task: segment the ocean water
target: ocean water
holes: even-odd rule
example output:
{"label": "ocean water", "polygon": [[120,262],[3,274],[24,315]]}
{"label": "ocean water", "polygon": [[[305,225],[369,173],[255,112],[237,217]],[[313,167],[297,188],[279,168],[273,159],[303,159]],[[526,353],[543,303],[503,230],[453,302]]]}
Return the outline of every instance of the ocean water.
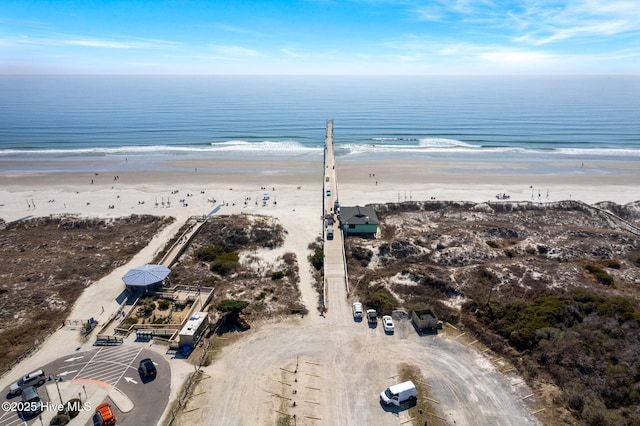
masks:
{"label": "ocean water", "polygon": [[640,160],[640,76],[547,77],[335,77],[202,76],[0,76],[0,160],[127,156],[195,156],[199,158],[246,158],[322,156],[326,120],[333,119],[336,153],[345,159],[429,158],[472,158],[501,161],[510,158],[576,159],[599,158]]}

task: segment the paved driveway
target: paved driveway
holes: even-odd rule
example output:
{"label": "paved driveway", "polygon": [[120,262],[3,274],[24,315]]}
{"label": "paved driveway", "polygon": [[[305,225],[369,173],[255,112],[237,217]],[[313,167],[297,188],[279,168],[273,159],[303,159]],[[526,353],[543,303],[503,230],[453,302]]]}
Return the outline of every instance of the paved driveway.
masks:
{"label": "paved driveway", "polygon": [[[94,420],[94,410],[97,405],[106,401],[112,403],[117,419],[118,425],[156,425],[169,401],[171,375],[169,363],[156,353],[137,345],[126,345],[113,347],[103,347],[84,352],[79,352],[56,360],[42,367],[46,374],[59,376],[63,379],[57,384],[53,381],[48,382],[37,390],[44,401],[60,404],[60,395],[63,401],[79,397],[86,405],[87,409],[80,412],[79,417],[73,421],[78,424],[92,424]],[[0,426],[10,426],[28,424],[40,425],[40,418],[23,419],[15,412],[4,412],[0,413]],[[152,380],[143,379],[138,372],[139,360],[148,356],[156,363],[158,371],[157,379]],[[42,421],[47,424],[56,413],[46,409],[42,414]],[[22,401],[19,396],[4,401]],[[4,395],[8,395],[8,388],[4,388]]]}

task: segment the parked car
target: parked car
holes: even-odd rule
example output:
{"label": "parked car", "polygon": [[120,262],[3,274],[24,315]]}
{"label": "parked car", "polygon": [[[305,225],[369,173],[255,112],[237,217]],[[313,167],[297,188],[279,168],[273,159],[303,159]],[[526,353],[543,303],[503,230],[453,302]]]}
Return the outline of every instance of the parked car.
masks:
{"label": "parked car", "polygon": [[146,378],[155,378],[157,373],[157,370],[155,365],[151,359],[149,358],[145,358],[140,361],[139,370],[142,376]]}
{"label": "parked car", "polygon": [[363,307],[362,303],[358,302],[354,302],[352,306],[353,316],[355,320],[361,320],[363,316]]}
{"label": "parked car", "polygon": [[417,399],[417,390],[414,384],[410,381],[407,381],[388,388],[380,394],[380,399],[383,404],[388,405],[394,405],[399,406],[405,402],[415,402]]}
{"label": "parked car", "polygon": [[382,317],[383,328],[385,332],[389,333],[393,333],[394,331],[394,324],[391,316],[387,315],[386,315]]}
{"label": "parked car", "polygon": [[326,190],[326,196],[329,197],[331,196],[331,190],[332,189],[328,188]]}
{"label": "parked car", "polygon": [[109,403],[102,403],[96,407],[96,413],[98,420],[98,424],[101,426],[112,426],[116,424],[116,418],[114,413]]}
{"label": "parked car", "polygon": [[26,386],[22,391],[22,395],[23,405],[22,412],[27,415],[32,415],[39,414],[42,410],[42,402],[36,389],[34,386]]}
{"label": "parked car", "polygon": [[328,228],[327,230],[326,237],[327,235],[327,240],[333,240],[334,238],[334,229],[332,228]]}
{"label": "parked car", "polygon": [[47,378],[43,370],[37,370],[23,377],[9,387],[9,393],[13,395],[18,395],[24,391],[22,390],[30,386],[40,386],[46,382]]}
{"label": "parked car", "polygon": [[377,324],[377,313],[375,309],[368,309],[366,312],[368,323],[372,325]]}

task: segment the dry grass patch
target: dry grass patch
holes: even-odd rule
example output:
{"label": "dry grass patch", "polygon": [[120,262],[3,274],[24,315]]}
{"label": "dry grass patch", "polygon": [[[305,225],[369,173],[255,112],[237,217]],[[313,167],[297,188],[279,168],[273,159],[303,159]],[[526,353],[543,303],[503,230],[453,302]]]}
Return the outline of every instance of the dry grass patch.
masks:
{"label": "dry grass patch", "polygon": [[35,339],[43,340],[52,331],[59,328],[85,287],[107,275],[116,268],[125,264],[137,253],[165,226],[172,222],[173,218],[139,215],[113,219],[83,218],[72,216],[53,216],[8,223],[0,221],[0,311],[0,341],[4,342],[4,349],[0,354],[0,372],[4,370],[33,346]]}
{"label": "dry grass patch", "polygon": [[424,378],[420,370],[417,366],[404,363],[399,365],[400,378],[402,382],[411,380],[416,387],[418,395],[418,399],[415,406],[409,409],[408,411],[414,425],[446,426],[447,423],[437,414],[436,405],[430,396],[429,391],[429,387]]}

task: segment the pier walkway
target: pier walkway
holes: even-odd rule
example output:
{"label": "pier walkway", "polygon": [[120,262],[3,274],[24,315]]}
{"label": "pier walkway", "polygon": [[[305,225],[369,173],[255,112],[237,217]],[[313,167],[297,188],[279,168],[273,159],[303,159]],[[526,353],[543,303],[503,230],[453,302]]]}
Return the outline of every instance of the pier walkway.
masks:
{"label": "pier walkway", "polygon": [[[323,228],[324,242],[324,301],[328,316],[334,324],[343,323],[350,317],[350,310],[347,301],[348,293],[348,286],[343,235],[340,229],[336,208],[339,204],[337,177],[335,161],[333,130],[333,120],[328,120],[326,128],[324,162],[323,191],[322,195],[323,201],[324,224]],[[333,230],[333,238],[329,234],[329,230]]]}

